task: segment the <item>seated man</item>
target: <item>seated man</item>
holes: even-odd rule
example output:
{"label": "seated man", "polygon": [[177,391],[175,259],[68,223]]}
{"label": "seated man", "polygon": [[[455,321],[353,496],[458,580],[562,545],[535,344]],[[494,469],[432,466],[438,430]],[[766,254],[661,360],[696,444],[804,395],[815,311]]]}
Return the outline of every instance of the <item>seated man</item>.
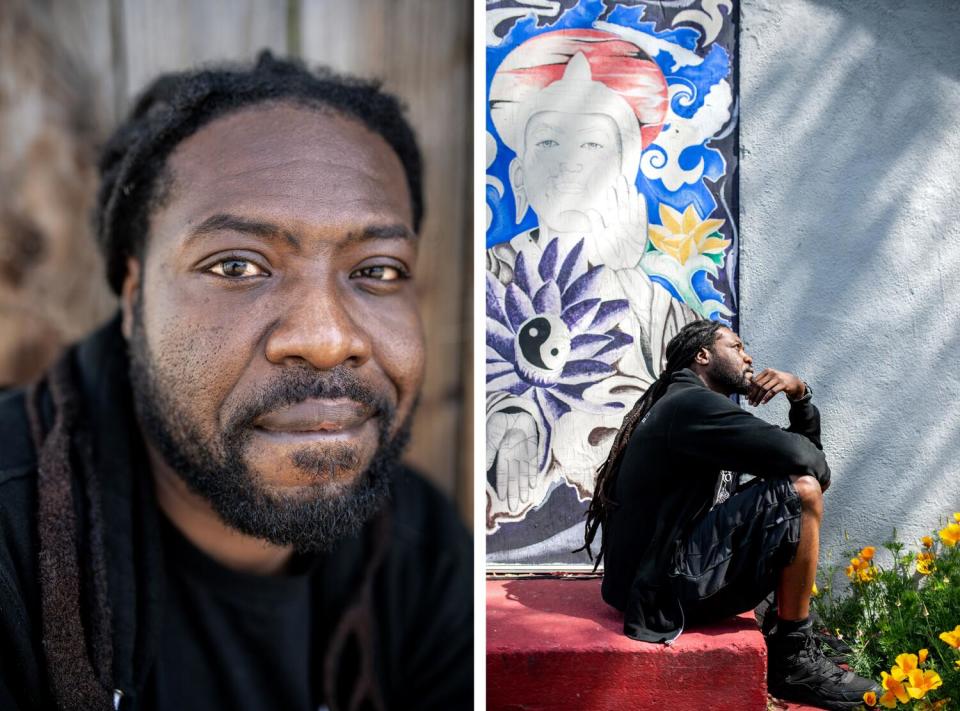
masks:
{"label": "seated man", "polygon": [[105,149],[97,211],[98,237],[122,313],[93,336],[70,350],[38,385],[0,397],[0,709],[463,709],[472,707],[472,558],[469,538],[449,503],[399,462],[424,372],[424,342],[413,279],[422,211],[420,152],[396,100],[372,84],[308,70],[265,53],[254,67],[211,69],[161,77],[147,90]]}
{"label": "seated man", "polygon": [[[769,657],[768,688],[776,696],[835,709],[851,709],[861,703],[864,692],[879,689],[870,681],[843,670],[826,658],[813,637],[808,605],[816,573],[824,491],[830,484],[830,471],[820,444],[819,412],[811,403],[811,390],[794,374],[768,369],[755,375],[738,335],[714,321],[697,321],[686,325],[667,345],[667,367],[623,421],[608,458],[598,476],[596,494],[587,515],[586,548],[602,523],[602,542],[597,562],[604,559],[603,599],[625,613],[625,633],[633,639],[671,644],[687,625],[710,622],[753,609],[775,588],[779,604],[775,627],[767,637]],[[752,405],[765,404],[782,391],[790,401],[790,426],[786,431],[745,412],[727,397],[735,392],[746,396]],[[738,472],[757,477],[738,491]]]}

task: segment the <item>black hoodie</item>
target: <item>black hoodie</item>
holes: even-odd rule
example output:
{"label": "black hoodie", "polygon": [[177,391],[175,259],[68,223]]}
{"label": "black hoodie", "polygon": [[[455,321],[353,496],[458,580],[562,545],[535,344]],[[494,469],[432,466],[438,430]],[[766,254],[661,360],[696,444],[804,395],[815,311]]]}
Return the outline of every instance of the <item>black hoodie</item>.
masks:
{"label": "black hoodie", "polygon": [[[472,706],[472,553],[470,540],[449,503],[420,477],[404,469],[391,486],[392,499],[382,538],[386,543],[370,580],[375,676],[387,708],[458,709]],[[67,354],[80,391],[80,422],[89,434],[91,450],[88,460],[99,484],[112,644],[112,674],[100,683],[108,699],[116,688],[122,692],[121,709],[136,709],[144,707],[143,693],[156,655],[164,582],[160,521],[141,441],[133,416],[125,346],[116,319]],[[0,395],[0,709],[55,709],[45,651],[40,584],[37,455],[28,419],[25,390],[16,390]],[[356,602],[365,571],[370,571],[372,523],[357,537],[344,540],[322,560],[324,585],[313,605],[315,614],[327,617],[334,628],[341,613]],[[85,499],[74,481],[74,498],[78,524],[75,536],[82,567],[88,531]],[[90,638],[92,604],[89,588],[85,586],[81,609],[88,650],[94,643]],[[40,397],[42,419],[49,421],[55,416],[48,389]],[[351,679],[339,679],[341,687],[348,690]],[[336,709],[335,699],[324,702]]]}
{"label": "black hoodie", "polygon": [[831,476],[820,442],[820,412],[805,398],[790,405],[790,426],[786,431],[748,413],[726,397],[707,388],[701,379],[688,368],[673,374],[665,394],[657,401],[633,432],[623,456],[613,497],[616,502],[603,532],[605,547],[602,593],[604,600],[625,613],[625,635],[647,642],[670,642],[682,628],[682,612],[668,582],[676,546],[693,522],[711,507],[720,472],[725,470],[765,477],[811,474],[825,485]]}

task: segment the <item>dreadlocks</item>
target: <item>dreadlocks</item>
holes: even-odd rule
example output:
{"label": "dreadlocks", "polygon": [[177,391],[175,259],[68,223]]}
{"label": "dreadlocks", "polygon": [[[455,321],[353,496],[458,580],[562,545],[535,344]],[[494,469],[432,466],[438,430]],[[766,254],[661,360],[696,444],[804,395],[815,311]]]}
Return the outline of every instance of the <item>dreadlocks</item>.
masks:
{"label": "dreadlocks", "polygon": [[[312,74],[300,62],[276,59],[264,51],[252,67],[224,66],[161,76],[140,95],[127,121],[118,128],[105,147],[99,166],[102,179],[94,216],[98,241],[105,257],[109,284],[118,294],[125,277],[127,256],[143,257],[151,212],[163,204],[173,180],[166,163],[176,146],[211,120],[255,104],[286,102],[354,118],[387,141],[401,161],[410,190],[414,229],[418,232],[423,214],[421,157],[413,133],[396,98],[381,91],[378,83],[339,76],[323,68]],[[112,709],[120,692],[114,690],[111,626],[98,478],[91,460],[89,437],[83,426],[83,402],[72,364],[73,353],[67,353],[41,382],[31,388],[28,405],[32,436],[39,455],[38,488],[41,599],[43,646],[57,708]],[[338,658],[326,660],[325,687],[345,694],[344,709],[384,707],[372,674],[371,585],[388,541],[383,520],[371,526],[359,599],[346,613],[334,633],[334,657],[352,638],[361,656],[352,685],[340,683]],[[83,515],[75,517],[74,482],[78,482]]]}
{"label": "dreadlocks", "polygon": [[[667,362],[665,368],[625,417],[604,463],[599,467],[593,497],[586,513],[584,546],[577,550],[585,550],[592,559],[591,547],[598,530],[606,521],[609,513],[617,504],[613,497],[616,487],[620,465],[627,445],[637,425],[666,391],[672,374],[690,365],[701,349],[710,349],[716,340],[721,323],[707,320],[699,320],[685,325],[668,343],[666,349]],[[604,556],[606,540],[601,536],[601,546],[595,561],[594,570],[598,567]]]}
{"label": "dreadlocks", "polygon": [[251,105],[285,101],[354,118],[385,139],[401,160],[410,191],[414,231],[419,231],[424,209],[421,159],[413,132],[403,115],[398,99],[380,90],[380,84],[334,74],[325,68],[310,73],[299,61],[277,59],[264,50],[252,68],[230,66],[164,75],[153,82],[138,98],[127,122],[119,127],[105,147],[99,166],[101,179],[95,214],[97,238],[106,260],[107,274],[111,286],[118,294],[125,276],[127,256],[142,256],[151,211],[162,205],[173,179],[165,162],[175,147],[211,120]]}

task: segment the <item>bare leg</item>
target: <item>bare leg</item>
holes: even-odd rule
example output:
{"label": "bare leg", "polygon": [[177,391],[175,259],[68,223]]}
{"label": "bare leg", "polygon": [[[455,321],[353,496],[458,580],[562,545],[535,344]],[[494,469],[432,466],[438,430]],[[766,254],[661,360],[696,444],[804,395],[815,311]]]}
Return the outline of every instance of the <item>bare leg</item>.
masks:
{"label": "bare leg", "polygon": [[777,591],[778,618],[795,622],[809,617],[810,599],[817,569],[819,550],[819,535],[823,510],[823,494],[819,483],[811,475],[790,477],[801,499],[801,527],[800,538],[795,558],[781,573]]}
{"label": "bare leg", "polygon": [[819,533],[822,516],[822,489],[812,476],[790,477],[801,499],[801,532],[797,553],[793,562],[782,571],[778,587],[779,605],[777,631],[767,637],[768,659],[768,690],[775,696],[827,708],[850,709],[862,707],[863,694],[869,690],[878,695],[881,690],[877,683],[840,668],[826,657],[821,647],[815,642],[814,633],[809,622],[809,602],[816,570],[819,548]]}

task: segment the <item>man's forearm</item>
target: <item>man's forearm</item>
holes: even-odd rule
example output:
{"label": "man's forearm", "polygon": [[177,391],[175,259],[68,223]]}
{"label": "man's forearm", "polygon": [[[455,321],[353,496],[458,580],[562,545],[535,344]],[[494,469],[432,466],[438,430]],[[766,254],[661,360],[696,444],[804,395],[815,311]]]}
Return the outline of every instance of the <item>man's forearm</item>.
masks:
{"label": "man's forearm", "polygon": [[786,431],[802,435],[811,441],[818,449],[822,450],[820,415],[819,411],[812,403],[812,392],[807,385],[804,395],[799,399],[791,400],[789,415],[790,424]]}

